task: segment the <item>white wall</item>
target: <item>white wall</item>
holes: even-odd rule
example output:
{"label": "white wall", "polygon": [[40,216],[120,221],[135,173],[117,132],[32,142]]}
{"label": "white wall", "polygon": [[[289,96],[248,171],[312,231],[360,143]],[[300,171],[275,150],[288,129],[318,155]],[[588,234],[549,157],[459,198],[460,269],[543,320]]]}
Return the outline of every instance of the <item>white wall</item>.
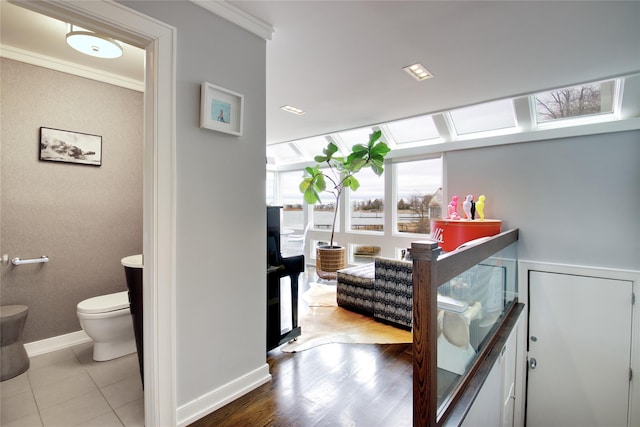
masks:
{"label": "white wall", "polygon": [[[487,198],[486,217],[503,219],[503,229],[519,228],[518,256],[519,260],[534,261],[537,269],[547,270],[555,264],[593,267],[609,273],[615,269],[640,271],[640,222],[637,217],[640,210],[640,130],[629,131],[523,143],[458,151],[446,153],[445,189],[449,200],[454,195],[485,194]],[[528,305],[528,275],[525,267],[521,266],[522,270],[519,275],[519,300]],[[518,375],[524,375],[526,354],[518,357]],[[524,407],[516,406],[516,424],[524,419]],[[526,316],[520,338],[523,344],[527,343]],[[524,384],[520,382],[520,393],[525,393]]]}
{"label": "white wall", "polygon": [[[177,359],[176,376],[178,409],[257,370],[266,370],[265,305],[266,294],[265,263],[265,123],[265,41],[190,2],[150,2],[128,1],[123,4],[177,28],[176,137],[177,186],[176,321]],[[244,120],[244,136],[238,137],[199,128],[200,85],[204,80],[243,94],[245,98]]]}
{"label": "white wall", "polygon": [[445,186],[448,200],[454,195],[486,195],[486,217],[503,219],[503,229],[520,228],[518,259],[598,267],[640,270],[640,222],[638,218],[640,211],[640,131],[630,131],[515,144],[451,152],[445,154],[446,169]]}

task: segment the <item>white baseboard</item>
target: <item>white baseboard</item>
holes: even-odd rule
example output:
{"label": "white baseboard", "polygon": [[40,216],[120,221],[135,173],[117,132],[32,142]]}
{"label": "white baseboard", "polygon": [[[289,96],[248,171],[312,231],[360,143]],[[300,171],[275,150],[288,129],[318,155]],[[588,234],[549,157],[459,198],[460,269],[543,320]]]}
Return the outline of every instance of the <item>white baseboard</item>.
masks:
{"label": "white baseboard", "polygon": [[31,357],[71,347],[80,344],[91,341],[91,338],[82,330],[75,332],[28,343],[25,344],[25,348],[29,357]]}
{"label": "white baseboard", "polygon": [[271,376],[269,372],[269,367],[266,363],[261,367],[256,369],[214,390],[213,390],[190,402],[177,408],[176,418],[178,421],[177,425],[181,427],[185,426],[211,413],[225,405],[271,380]]}

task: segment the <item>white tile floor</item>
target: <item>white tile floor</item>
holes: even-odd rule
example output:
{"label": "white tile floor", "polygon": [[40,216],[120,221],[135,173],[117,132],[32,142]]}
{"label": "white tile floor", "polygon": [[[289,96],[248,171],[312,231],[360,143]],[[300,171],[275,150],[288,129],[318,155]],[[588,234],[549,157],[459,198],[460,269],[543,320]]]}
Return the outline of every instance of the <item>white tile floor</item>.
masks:
{"label": "white tile floor", "polygon": [[91,342],[70,348],[32,357],[28,371],[14,378],[0,382],[0,399],[1,403],[0,422],[1,427],[59,427],[82,426],[100,427],[105,426],[144,426],[144,415],[143,392],[136,353],[105,362],[96,362],[92,360],[93,345]]}
{"label": "white tile floor", "polygon": [[[89,342],[71,348],[31,357],[29,371],[14,378],[0,382],[0,427],[69,427],[73,426],[94,427],[124,426],[129,427],[144,426],[144,409],[142,384],[140,378],[137,354],[133,354],[105,362],[92,361],[93,343]],[[308,266],[300,277],[299,289],[301,294],[308,289],[308,283],[312,281],[330,283],[318,278],[313,267]],[[290,298],[289,291],[290,284],[286,279],[281,283],[283,290],[283,299]],[[283,315],[283,319],[291,319],[290,301],[283,301],[283,307],[288,309]],[[305,309],[302,297],[300,301],[301,316]]]}

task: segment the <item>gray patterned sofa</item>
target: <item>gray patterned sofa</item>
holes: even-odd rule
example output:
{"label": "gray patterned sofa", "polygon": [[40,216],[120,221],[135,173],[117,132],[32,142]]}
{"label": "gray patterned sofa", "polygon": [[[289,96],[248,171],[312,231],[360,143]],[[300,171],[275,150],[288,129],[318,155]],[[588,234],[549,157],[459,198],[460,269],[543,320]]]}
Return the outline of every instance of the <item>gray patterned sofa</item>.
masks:
{"label": "gray patterned sofa", "polygon": [[406,329],[411,329],[412,325],[412,262],[380,257],[376,257],[373,263],[365,264],[340,270],[337,274],[337,303],[341,307],[367,315],[372,315],[376,320]]}
{"label": "gray patterned sofa", "polygon": [[412,270],[412,262],[387,258],[375,258],[374,263],[374,275],[375,279],[374,288],[374,311],[373,315],[375,319],[384,322],[393,324],[410,330],[412,326],[412,297],[413,293]]}

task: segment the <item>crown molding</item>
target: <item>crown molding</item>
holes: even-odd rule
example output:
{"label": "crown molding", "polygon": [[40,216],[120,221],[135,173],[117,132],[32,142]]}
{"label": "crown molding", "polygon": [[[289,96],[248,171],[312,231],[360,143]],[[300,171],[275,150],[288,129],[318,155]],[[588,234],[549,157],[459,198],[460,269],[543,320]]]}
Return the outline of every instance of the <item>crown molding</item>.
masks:
{"label": "crown molding", "polygon": [[126,88],[140,92],[144,92],[145,85],[144,81],[140,81],[104,71],[55,58],[10,46],[0,45],[0,57],[2,57],[62,72],[117,86]]}
{"label": "crown molding", "polygon": [[254,34],[266,40],[271,40],[274,29],[270,24],[266,23],[231,4],[226,1],[198,0],[190,0],[195,4],[229,21]]}

